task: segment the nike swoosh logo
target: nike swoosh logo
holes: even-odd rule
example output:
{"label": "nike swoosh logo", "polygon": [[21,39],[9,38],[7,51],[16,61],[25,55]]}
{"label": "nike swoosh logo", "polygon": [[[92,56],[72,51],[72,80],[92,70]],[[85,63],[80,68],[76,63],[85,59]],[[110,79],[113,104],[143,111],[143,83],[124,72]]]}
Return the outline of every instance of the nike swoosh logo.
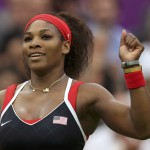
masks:
{"label": "nike swoosh logo", "polygon": [[9,121],[2,123],[1,126],[3,126],[12,121],[13,120],[9,120]]}

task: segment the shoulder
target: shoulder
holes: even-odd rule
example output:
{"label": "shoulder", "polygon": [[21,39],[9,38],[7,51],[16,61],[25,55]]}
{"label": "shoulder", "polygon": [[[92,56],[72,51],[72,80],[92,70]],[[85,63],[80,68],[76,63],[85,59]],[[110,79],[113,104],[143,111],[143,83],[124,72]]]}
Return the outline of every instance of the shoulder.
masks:
{"label": "shoulder", "polygon": [[91,124],[92,128],[92,133],[93,131],[93,126],[95,126],[98,124],[99,120],[102,116],[103,112],[107,110],[108,103],[109,104],[113,105],[111,103],[114,98],[110,92],[102,86],[98,84],[94,83],[83,83],[85,84],[81,84],[78,90],[77,101],[76,106],[77,106],[76,108],[78,116],[81,120],[82,117],[82,121],[87,124]]}
{"label": "shoulder", "polygon": [[1,101],[4,97],[6,92],[6,88],[5,90],[1,90],[0,93],[0,99]]}
{"label": "shoulder", "polygon": [[6,91],[6,89],[1,91],[0,92],[0,109],[3,103]]}
{"label": "shoulder", "polygon": [[85,84],[81,84],[78,90],[77,102],[79,105],[77,106],[82,106],[88,108],[86,107],[95,106],[99,105],[99,107],[103,107],[108,102],[114,99],[113,95],[106,89],[102,86],[98,84],[94,83],[83,83]]}
{"label": "shoulder", "polygon": [[90,97],[92,98],[99,99],[104,97],[105,95],[105,97],[108,96],[108,97],[113,95],[106,89],[102,86],[98,84],[94,83],[83,83],[82,85],[81,83],[79,90],[79,95],[80,93],[85,94]]}
{"label": "shoulder", "polygon": [[[0,110],[2,106],[2,105],[4,101],[5,96],[7,89],[8,88],[5,89],[0,91]],[[16,86],[15,90],[19,88],[22,84],[20,84],[16,85]],[[13,86],[14,85],[10,85],[9,87]]]}

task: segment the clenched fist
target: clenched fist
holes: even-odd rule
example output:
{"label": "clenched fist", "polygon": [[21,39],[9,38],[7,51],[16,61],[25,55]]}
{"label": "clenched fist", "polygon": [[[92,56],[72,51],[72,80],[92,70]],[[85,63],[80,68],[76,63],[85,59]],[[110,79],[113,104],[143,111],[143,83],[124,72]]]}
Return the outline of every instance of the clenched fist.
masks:
{"label": "clenched fist", "polygon": [[132,34],[131,33],[127,33],[126,30],[123,30],[122,33],[120,44],[119,56],[122,62],[124,62],[138,60],[140,56],[144,49],[144,47],[142,43]]}

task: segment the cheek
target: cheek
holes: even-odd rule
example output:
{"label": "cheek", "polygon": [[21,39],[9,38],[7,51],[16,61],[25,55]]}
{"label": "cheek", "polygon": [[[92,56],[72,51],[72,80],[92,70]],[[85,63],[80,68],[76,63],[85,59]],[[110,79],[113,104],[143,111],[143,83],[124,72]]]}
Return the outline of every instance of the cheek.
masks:
{"label": "cheek", "polygon": [[22,50],[23,48],[23,54],[25,52],[27,48],[27,44],[23,43]]}
{"label": "cheek", "polygon": [[59,57],[59,59],[61,55],[62,57],[62,53],[60,47],[55,47],[52,49],[47,49],[47,53],[48,57],[52,57],[50,58],[55,59]]}
{"label": "cheek", "polygon": [[58,55],[62,55],[62,53],[61,42],[55,41],[57,42],[52,41],[54,42],[48,44],[45,48],[47,50],[47,54],[52,56],[53,57],[57,56]]}
{"label": "cheek", "polygon": [[62,56],[61,49],[60,51],[58,47],[57,49],[53,50],[55,49],[51,50],[50,49],[47,53],[46,58],[47,63],[54,63],[54,64],[62,61]]}

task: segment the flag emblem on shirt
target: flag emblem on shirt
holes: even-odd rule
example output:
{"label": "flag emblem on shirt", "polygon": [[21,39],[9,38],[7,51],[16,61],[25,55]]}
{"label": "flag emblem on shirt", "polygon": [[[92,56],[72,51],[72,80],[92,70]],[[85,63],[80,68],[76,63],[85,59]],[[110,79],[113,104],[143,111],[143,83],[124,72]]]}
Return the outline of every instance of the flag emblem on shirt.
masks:
{"label": "flag emblem on shirt", "polygon": [[67,117],[59,116],[54,116],[53,119],[53,124],[56,124],[67,125],[67,120],[68,118]]}

